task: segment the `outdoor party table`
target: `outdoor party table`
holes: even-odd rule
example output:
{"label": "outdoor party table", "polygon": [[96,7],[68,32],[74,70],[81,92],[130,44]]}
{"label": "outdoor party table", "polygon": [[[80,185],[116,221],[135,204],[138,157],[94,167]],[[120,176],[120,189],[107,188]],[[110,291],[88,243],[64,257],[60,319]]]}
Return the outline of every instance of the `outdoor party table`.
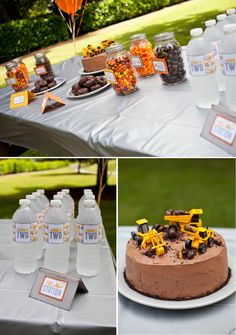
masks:
{"label": "outdoor party table", "polygon": [[[0,141],[23,146],[39,150],[51,156],[135,156],[186,157],[220,157],[231,156],[228,153],[199,136],[209,111],[197,108],[194,103],[193,94],[188,80],[181,84],[174,86],[163,86],[158,76],[144,79],[139,79],[138,84],[139,90],[128,96],[117,96],[112,88],[86,98],[70,100],[66,98],[66,93],[78,79],[81,66],[79,57],[75,57],[54,66],[56,76],[66,78],[66,84],[51,92],[64,100],[67,105],[41,115],[40,107],[44,96],[40,96],[26,107],[20,107],[16,109],[10,109],[9,105],[11,88],[4,88],[0,90]],[[222,93],[222,101],[224,105],[224,94]]]}
{"label": "outdoor party table", "polygon": [[[108,242],[102,249],[101,256],[102,267],[98,276],[89,278],[83,277],[82,278],[90,293],[77,295],[73,302],[71,310],[67,311],[28,297],[35,278],[37,274],[21,275],[16,273],[13,268],[12,263],[13,245],[11,239],[11,220],[0,220],[0,334],[7,335],[15,335],[19,334],[30,335],[69,334],[67,335],[80,334],[99,334],[106,335],[115,334],[116,320],[116,295],[115,286],[116,280],[114,266]],[[75,266],[76,246],[74,241],[71,250],[69,274],[75,274]],[[43,265],[42,259],[39,265]]]}
{"label": "outdoor party table", "polygon": [[[193,334],[203,335],[211,334],[218,335],[236,334],[235,313],[235,294],[215,304],[200,308],[185,310],[168,310],[144,306],[131,301],[119,294],[118,304],[119,326],[119,334],[124,335],[133,334],[137,335],[150,334],[167,334],[171,335],[176,334],[186,335]],[[219,228],[214,229],[223,236],[226,242],[228,253],[235,256],[236,252],[235,241],[235,229]],[[118,227],[119,236],[119,263],[123,263],[121,259],[125,257],[125,251],[127,242],[130,237],[130,233],[133,227]]]}

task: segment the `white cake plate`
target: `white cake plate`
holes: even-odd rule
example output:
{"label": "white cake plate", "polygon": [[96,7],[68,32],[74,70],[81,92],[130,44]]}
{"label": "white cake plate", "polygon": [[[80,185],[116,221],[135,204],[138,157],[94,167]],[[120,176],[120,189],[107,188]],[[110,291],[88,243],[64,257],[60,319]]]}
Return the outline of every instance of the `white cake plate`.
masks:
{"label": "white cake plate", "polygon": [[141,294],[131,289],[127,284],[124,278],[124,272],[125,268],[124,264],[121,266],[119,266],[118,275],[118,290],[122,295],[131,300],[137,303],[148,306],[157,308],[168,309],[189,309],[201,307],[213,304],[222,300],[233,294],[236,290],[236,272],[235,265],[236,263],[234,257],[228,255],[229,266],[231,270],[231,277],[227,284],[219,290],[207,296],[200,298],[190,300],[178,301],[163,300],[149,297]]}

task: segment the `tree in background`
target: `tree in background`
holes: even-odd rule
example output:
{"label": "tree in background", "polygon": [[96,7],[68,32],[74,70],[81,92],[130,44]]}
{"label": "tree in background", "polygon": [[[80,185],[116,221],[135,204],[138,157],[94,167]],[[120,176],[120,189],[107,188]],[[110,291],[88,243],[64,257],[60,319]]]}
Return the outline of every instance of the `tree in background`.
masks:
{"label": "tree in background", "polygon": [[99,208],[100,206],[100,205],[102,193],[107,184],[108,174],[107,176],[108,168],[108,159],[98,159],[97,178],[96,186],[97,194],[97,201]]}

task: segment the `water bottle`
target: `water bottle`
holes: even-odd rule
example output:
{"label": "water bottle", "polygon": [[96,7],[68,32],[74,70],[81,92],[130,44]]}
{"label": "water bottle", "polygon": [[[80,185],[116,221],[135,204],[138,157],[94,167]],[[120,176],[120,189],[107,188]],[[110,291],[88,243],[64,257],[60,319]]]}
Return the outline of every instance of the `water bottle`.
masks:
{"label": "water bottle", "polygon": [[223,32],[223,26],[228,23],[226,19],[227,18],[226,14],[219,14],[218,16],[217,14],[217,18],[216,16],[218,23],[217,21],[216,27],[219,31]]}
{"label": "water bottle", "polygon": [[219,52],[219,41],[223,38],[224,34],[224,33],[216,28],[216,20],[209,20],[205,22],[205,24],[206,28],[203,34],[204,39],[210,43],[212,44],[216,59],[216,67],[217,65],[216,74],[216,79],[218,86],[219,90],[221,91],[225,90],[224,77],[222,73],[220,61]]}
{"label": "water bottle", "polygon": [[95,276],[99,273],[100,269],[100,261],[99,228],[99,218],[96,211],[95,206],[95,200],[84,200],[84,205],[81,209],[78,215],[77,220],[77,254],[76,265],[78,274],[84,276]]}
{"label": "water bottle", "polygon": [[71,211],[72,218],[74,218],[74,216],[75,206],[74,201],[70,194],[70,190],[68,189],[62,189],[62,193],[63,192],[65,193],[65,197],[70,207]]}
{"label": "water bottle", "polygon": [[90,193],[93,194],[92,189],[84,189],[83,191],[83,195],[80,199],[78,203],[78,214],[80,209],[80,208],[83,204],[83,203],[85,196],[86,193]]}
{"label": "water bottle", "polygon": [[187,55],[189,67],[190,75],[190,80],[192,85],[195,98],[197,106],[203,108],[210,108],[212,104],[218,105],[220,98],[218,88],[216,80],[216,60],[214,54],[213,46],[206,41],[203,37],[203,32],[201,28],[196,28],[189,31],[192,37],[187,47]]}
{"label": "water bottle", "polygon": [[36,222],[38,226],[38,231],[37,248],[37,259],[40,259],[43,255],[43,231],[41,217],[40,209],[38,208],[35,195],[31,195],[33,194],[29,195],[25,195],[27,196],[25,198],[31,201],[31,203],[30,207],[36,219]]}
{"label": "water bottle", "polygon": [[236,94],[235,90],[236,84],[236,24],[229,24],[224,26],[224,30],[225,36],[221,41],[219,46],[221,55],[221,61],[224,74],[225,82],[225,89],[226,103],[229,109],[236,113]]}
{"label": "water bottle", "polygon": [[20,199],[19,202],[20,207],[15,212],[12,219],[13,223],[13,229],[14,251],[14,267],[15,271],[19,273],[26,274],[31,273],[35,271],[37,267],[37,237],[38,227],[36,222],[36,218],[31,210],[30,206],[31,202],[27,199]]}
{"label": "water bottle", "polygon": [[71,209],[70,205],[67,198],[66,197],[66,193],[61,191],[62,192],[57,192],[57,195],[63,196],[61,200],[63,204],[63,206],[68,217],[68,221],[70,225],[70,241],[72,241],[74,237],[74,232],[73,221]]}
{"label": "water bottle", "polygon": [[43,220],[43,218],[45,211],[45,206],[43,202],[42,201],[41,196],[39,192],[32,192],[32,196],[33,194],[36,198],[35,200],[38,207],[39,209],[40,207],[40,211],[42,220]]}
{"label": "water bottle", "polygon": [[226,11],[227,15],[226,20],[227,20],[227,24],[230,23],[236,23],[236,17],[235,10],[236,12],[235,8],[231,8],[227,10]]}
{"label": "water bottle", "polygon": [[46,242],[46,246],[44,262],[45,267],[52,270],[62,273],[68,273],[70,251],[69,232],[69,227],[68,218],[62,208],[62,202],[59,200],[51,200],[49,209],[45,215],[44,222],[44,238]]}
{"label": "water bottle", "polygon": [[43,205],[44,203],[45,211],[45,213],[48,208],[49,206],[49,201],[45,194],[45,190],[43,189],[38,189],[37,192],[38,193],[40,194],[40,198]]}

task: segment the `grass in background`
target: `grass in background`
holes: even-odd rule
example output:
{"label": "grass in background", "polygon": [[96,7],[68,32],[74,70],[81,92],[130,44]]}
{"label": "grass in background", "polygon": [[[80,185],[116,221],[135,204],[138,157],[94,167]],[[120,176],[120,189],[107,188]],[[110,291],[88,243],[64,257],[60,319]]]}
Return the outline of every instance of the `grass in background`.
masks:
{"label": "grass in background", "polygon": [[[82,48],[90,44],[99,44],[102,40],[110,38],[123,43],[129,48],[129,36],[139,32],[146,32],[149,39],[153,44],[153,38],[155,34],[166,31],[174,31],[177,38],[181,45],[187,44],[189,40],[189,30],[196,27],[204,27],[204,22],[209,19],[215,18],[219,14],[225,12],[226,9],[235,7],[235,0],[192,0],[151,13],[143,16],[119,23],[103,29],[90,33],[84,35],[78,38],[76,43],[77,51],[81,52]],[[61,43],[45,48],[52,63],[55,64],[74,56],[74,48],[72,40]],[[31,53],[29,56],[24,57],[24,61],[31,71],[35,65],[34,62],[34,58]],[[0,87],[5,85],[5,69],[0,66]]]}
{"label": "grass in background", "polygon": [[170,208],[188,210],[192,208],[203,208],[203,224],[210,227],[235,227],[235,163],[233,159],[119,159],[119,190],[118,194],[119,206],[119,225],[135,225],[135,220],[142,218],[146,218],[151,224],[164,223],[163,217],[166,210]]}
{"label": "grass in background", "polygon": [[[93,188],[96,184],[96,177],[97,165],[93,164],[88,166],[82,166],[82,170],[86,170],[86,174],[77,174],[77,164],[74,163],[67,167],[51,170],[0,176],[0,219],[10,219],[18,206],[19,199],[31,193],[37,189],[42,188],[46,190],[46,195],[52,198],[52,195],[63,188],[68,188],[70,189],[77,206],[78,201],[83,193],[83,188]],[[108,186],[105,188],[101,204],[101,209],[108,240],[115,256],[116,234],[116,205],[114,188],[116,183],[116,161],[111,159],[108,163]]]}

